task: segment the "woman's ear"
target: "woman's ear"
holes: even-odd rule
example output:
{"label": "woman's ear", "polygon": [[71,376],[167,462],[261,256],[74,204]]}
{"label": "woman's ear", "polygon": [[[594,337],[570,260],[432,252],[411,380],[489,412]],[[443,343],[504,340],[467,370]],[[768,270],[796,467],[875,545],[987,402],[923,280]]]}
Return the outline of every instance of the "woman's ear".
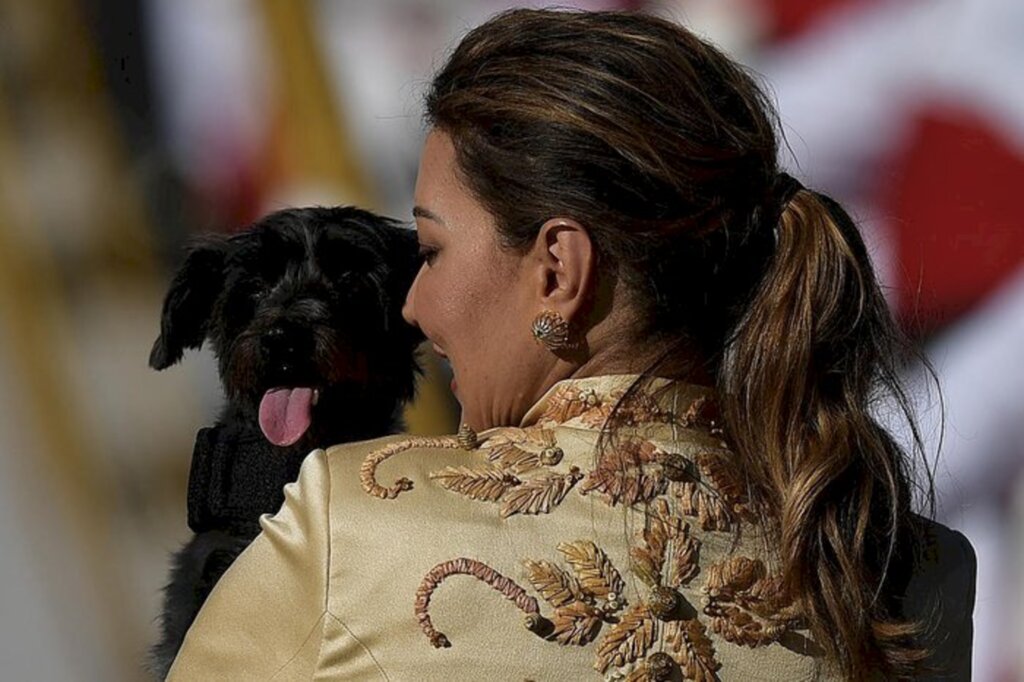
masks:
{"label": "woman's ear", "polygon": [[596,284],[597,252],[589,233],[579,222],[569,218],[556,217],[548,220],[541,226],[534,247],[534,254],[537,260],[536,280],[538,301],[541,309],[557,311],[566,321],[574,319],[590,297]]}

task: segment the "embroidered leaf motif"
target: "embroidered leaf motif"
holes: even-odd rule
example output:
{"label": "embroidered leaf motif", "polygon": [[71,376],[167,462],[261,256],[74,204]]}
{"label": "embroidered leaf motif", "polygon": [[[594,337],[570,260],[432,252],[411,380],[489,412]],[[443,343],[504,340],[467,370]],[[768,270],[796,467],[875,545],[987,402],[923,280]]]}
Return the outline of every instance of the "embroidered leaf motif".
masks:
{"label": "embroidered leaf motif", "polygon": [[766,570],[762,561],[739,555],[735,555],[711,565],[708,569],[705,585],[705,590],[712,596],[720,596],[732,599],[736,594],[749,589],[759,580],[765,576]]}
{"label": "embroidered leaf motif", "polygon": [[636,471],[632,472],[615,471],[599,468],[590,473],[581,488],[581,492],[585,494],[593,490],[597,490],[605,495],[609,504],[615,505],[621,502],[627,505],[632,505],[649,501],[666,491],[667,481],[657,471],[645,472]]}
{"label": "embroidered leaf motif", "polygon": [[502,468],[517,474],[538,468],[540,464],[539,454],[525,450],[513,444],[502,444],[491,448],[488,452],[488,458]]}
{"label": "embroidered leaf motif", "polygon": [[670,654],[682,670],[684,679],[696,682],[718,682],[718,677],[715,673],[721,667],[715,658],[713,645],[706,633],[705,627],[696,619],[681,621],[673,621],[666,626],[665,641]]}
{"label": "embroidered leaf motif", "polygon": [[676,588],[689,583],[699,573],[700,569],[698,560],[701,543],[699,539],[691,535],[689,525],[684,523],[681,531],[675,541],[671,561],[671,577],[669,581],[670,586]]}
{"label": "embroidered leaf motif", "polygon": [[655,513],[646,516],[642,537],[642,545],[630,547],[630,552],[633,572],[649,587],[653,588],[661,584],[667,544],[670,538],[670,527],[661,513],[668,515],[667,505],[663,499],[657,501],[663,504],[655,504]]}
{"label": "embroidered leaf motif", "polygon": [[784,594],[780,576],[768,576],[762,560],[739,556],[733,556],[709,567],[703,590],[707,596],[703,612],[712,617],[711,629],[731,642],[752,647],[766,645],[779,639],[785,631],[795,625],[799,616],[798,607]]}
{"label": "embroidered leaf motif", "polygon": [[688,407],[680,419],[680,425],[686,428],[695,428],[714,429],[719,419],[719,412],[718,407],[714,400],[707,396],[700,396],[693,401]]}
{"label": "embroidered leaf motif", "polygon": [[568,605],[556,608],[552,621],[554,628],[548,638],[561,644],[581,646],[589,643],[595,639],[601,628],[602,620],[598,611],[590,605],[580,601],[576,601]]}
{"label": "embroidered leaf motif", "polygon": [[501,516],[506,518],[515,514],[535,514],[548,513],[562,502],[567,494],[583,476],[577,467],[572,467],[568,474],[549,474],[528,480],[512,490],[505,496]]}
{"label": "embroidered leaf motif", "polygon": [[671,423],[677,420],[675,416],[670,410],[663,409],[655,397],[649,393],[642,391],[635,392],[627,398],[624,398],[626,391],[620,390],[610,393],[608,400],[604,402],[600,408],[588,412],[581,417],[581,421],[591,427],[601,427],[610,417],[616,426],[637,426],[650,423]]}
{"label": "embroidered leaf motif", "polygon": [[603,674],[610,667],[620,667],[639,659],[651,646],[656,636],[656,623],[645,604],[637,604],[624,613],[619,623],[605,634],[598,646],[594,668]]}
{"label": "embroidered leaf motif", "polygon": [[528,559],[523,562],[527,569],[529,581],[544,599],[554,607],[562,607],[578,601],[582,602],[587,600],[577,579],[557,566],[546,561],[533,561]]}
{"label": "embroidered leaf motif", "polygon": [[561,424],[582,414],[587,411],[601,406],[600,400],[593,389],[581,390],[571,385],[561,386],[551,397],[540,419],[541,423],[552,422]]}
{"label": "embroidered leaf motif", "polygon": [[624,442],[617,448],[606,452],[596,468],[588,474],[580,489],[583,494],[596,490],[605,495],[609,503],[613,505],[623,502],[626,506],[649,501],[666,491],[667,481],[657,468],[644,469],[644,464],[650,464],[656,461],[660,453],[654,444],[646,440],[632,439]]}
{"label": "embroidered leaf motif", "polygon": [[621,599],[624,588],[624,582],[620,575],[604,552],[592,542],[587,540],[580,540],[572,543],[560,543],[557,548],[565,557],[568,562],[573,568],[584,590],[595,597],[606,600],[611,593]]}
{"label": "embroidered leaf motif", "polygon": [[745,484],[737,472],[733,471],[725,454],[704,452],[695,457],[702,479],[710,483],[720,496],[734,516],[742,516],[746,515],[748,498]]}
{"label": "embroidered leaf motif", "polygon": [[634,573],[643,583],[652,588],[660,584],[661,578],[661,558],[655,555],[646,547],[637,547],[635,546],[630,548],[631,567]]}
{"label": "embroidered leaf motif", "polygon": [[624,678],[623,682],[654,682],[654,681],[649,672],[646,664],[641,664],[635,668]]}
{"label": "embroidered leaf motif", "polygon": [[520,484],[520,480],[514,476],[502,470],[493,467],[480,470],[474,470],[464,466],[454,467],[449,466],[440,471],[431,473],[429,477],[447,489],[467,496],[475,500],[495,501],[501,498],[504,493],[511,488]]}
{"label": "embroidered leaf motif", "polygon": [[[651,526],[655,523],[659,524],[667,539],[675,539],[684,528],[686,524],[681,521],[677,516],[673,514],[666,499],[660,498],[655,500],[651,506],[647,521]],[[644,539],[649,541],[646,535]]]}
{"label": "embroidered leaf motif", "polygon": [[672,485],[679,500],[681,513],[693,517],[697,517],[703,530],[709,530],[728,531],[731,527],[731,516],[723,501],[716,493],[701,482],[684,481]]}
{"label": "embroidered leaf motif", "polygon": [[614,408],[614,402],[608,402],[585,412],[580,416],[580,420],[584,425],[594,428],[598,428],[602,426],[612,413]]}
{"label": "embroidered leaf motif", "polygon": [[605,453],[600,464],[609,468],[622,470],[623,469],[638,468],[644,465],[656,462],[661,452],[650,440],[633,438],[623,441],[619,447]]}

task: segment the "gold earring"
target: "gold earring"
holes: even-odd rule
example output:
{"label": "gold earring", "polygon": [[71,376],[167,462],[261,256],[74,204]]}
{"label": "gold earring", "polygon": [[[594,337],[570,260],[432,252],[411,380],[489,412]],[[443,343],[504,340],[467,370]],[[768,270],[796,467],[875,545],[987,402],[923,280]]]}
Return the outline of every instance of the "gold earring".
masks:
{"label": "gold earring", "polygon": [[549,350],[555,352],[569,348],[569,324],[557,311],[545,310],[536,317],[532,324],[532,331],[534,338]]}

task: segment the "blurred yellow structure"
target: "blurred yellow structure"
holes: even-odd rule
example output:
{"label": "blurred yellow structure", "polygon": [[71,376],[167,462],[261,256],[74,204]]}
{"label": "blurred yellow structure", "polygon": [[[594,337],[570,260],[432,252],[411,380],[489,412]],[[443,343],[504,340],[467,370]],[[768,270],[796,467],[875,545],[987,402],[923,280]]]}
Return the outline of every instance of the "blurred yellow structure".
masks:
{"label": "blurred yellow structure", "polygon": [[[212,362],[200,358],[159,376],[145,368],[148,347],[156,335],[165,274],[156,253],[152,212],[138,174],[139,163],[122,132],[86,7],[72,0],[2,3],[0,16],[0,238],[0,406],[9,405],[0,419],[0,449],[6,488],[0,508],[17,539],[4,549],[0,622],[11,656],[0,650],[4,679],[143,680],[145,649],[154,638],[167,554],[185,539],[185,485],[195,429],[212,420],[217,388]],[[324,202],[375,206],[374,193],[355,156],[322,57],[308,1],[257,0],[250,7],[265,28],[277,105],[268,176],[278,195],[300,194],[310,186]],[[407,417],[411,428],[422,433],[446,432],[455,424],[440,369],[427,360],[427,379]],[[48,660],[25,669],[25,660]]]}

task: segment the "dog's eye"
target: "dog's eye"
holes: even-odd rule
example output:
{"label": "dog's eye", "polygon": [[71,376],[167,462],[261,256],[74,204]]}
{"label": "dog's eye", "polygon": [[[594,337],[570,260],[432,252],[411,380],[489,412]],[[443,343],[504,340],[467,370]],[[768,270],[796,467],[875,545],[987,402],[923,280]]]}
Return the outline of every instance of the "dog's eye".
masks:
{"label": "dog's eye", "polygon": [[262,300],[266,297],[266,291],[262,289],[258,288],[252,290],[249,295],[251,300],[255,302],[258,302]]}

